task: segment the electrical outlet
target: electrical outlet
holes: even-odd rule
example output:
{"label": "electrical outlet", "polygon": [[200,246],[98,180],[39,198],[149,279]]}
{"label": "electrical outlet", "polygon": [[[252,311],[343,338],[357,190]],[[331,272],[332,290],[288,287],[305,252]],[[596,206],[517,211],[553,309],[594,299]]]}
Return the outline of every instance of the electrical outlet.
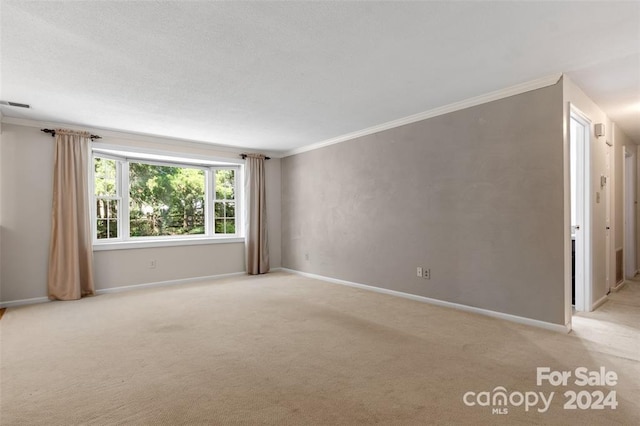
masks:
{"label": "electrical outlet", "polygon": [[417,277],[422,277],[423,275],[423,268],[419,267],[417,267],[417,273],[416,271]]}
{"label": "electrical outlet", "polygon": [[154,259],[150,260],[148,265],[149,269],[155,269],[156,267],[156,261],[157,260]]}
{"label": "electrical outlet", "polygon": [[431,276],[430,272],[430,268],[424,268],[423,271],[423,275],[424,279],[425,279],[429,280]]}

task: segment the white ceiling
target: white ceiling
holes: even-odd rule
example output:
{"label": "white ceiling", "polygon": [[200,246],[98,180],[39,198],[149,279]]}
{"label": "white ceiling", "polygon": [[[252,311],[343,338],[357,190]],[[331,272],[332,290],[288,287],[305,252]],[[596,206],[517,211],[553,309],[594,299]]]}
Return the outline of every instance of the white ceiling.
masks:
{"label": "white ceiling", "polygon": [[257,150],[287,151],[555,73],[565,72],[588,93],[629,136],[640,142],[640,2],[632,2],[278,2],[70,2],[35,2],[1,0],[0,99],[31,104],[31,111],[2,106],[2,114],[6,116],[202,141]]}

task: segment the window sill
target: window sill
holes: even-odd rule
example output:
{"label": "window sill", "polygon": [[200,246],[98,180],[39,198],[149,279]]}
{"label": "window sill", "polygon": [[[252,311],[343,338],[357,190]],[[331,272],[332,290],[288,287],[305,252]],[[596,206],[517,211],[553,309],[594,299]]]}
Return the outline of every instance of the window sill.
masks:
{"label": "window sill", "polygon": [[158,247],[186,246],[191,245],[219,244],[230,243],[244,243],[245,239],[244,237],[206,237],[202,238],[179,238],[152,240],[137,240],[110,242],[93,243],[93,251],[121,250]]}

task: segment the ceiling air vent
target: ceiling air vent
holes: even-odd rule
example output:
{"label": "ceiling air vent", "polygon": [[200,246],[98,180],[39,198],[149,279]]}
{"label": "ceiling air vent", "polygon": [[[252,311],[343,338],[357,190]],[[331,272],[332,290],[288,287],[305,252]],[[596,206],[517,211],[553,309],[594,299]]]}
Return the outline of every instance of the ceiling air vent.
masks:
{"label": "ceiling air vent", "polygon": [[0,100],[0,105],[10,106],[14,107],[25,108],[29,109],[30,107],[30,105],[26,104],[8,101]]}

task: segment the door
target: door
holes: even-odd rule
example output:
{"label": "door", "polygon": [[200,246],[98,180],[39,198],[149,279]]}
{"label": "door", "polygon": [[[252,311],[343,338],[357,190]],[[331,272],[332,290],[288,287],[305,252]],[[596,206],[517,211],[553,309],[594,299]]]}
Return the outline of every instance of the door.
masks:
{"label": "door", "polygon": [[571,235],[574,248],[573,263],[574,276],[572,286],[572,300],[576,311],[590,311],[592,306],[591,293],[592,274],[591,269],[591,231],[590,190],[590,132],[591,124],[588,118],[578,110],[571,106],[569,133],[570,138],[571,198]]}

